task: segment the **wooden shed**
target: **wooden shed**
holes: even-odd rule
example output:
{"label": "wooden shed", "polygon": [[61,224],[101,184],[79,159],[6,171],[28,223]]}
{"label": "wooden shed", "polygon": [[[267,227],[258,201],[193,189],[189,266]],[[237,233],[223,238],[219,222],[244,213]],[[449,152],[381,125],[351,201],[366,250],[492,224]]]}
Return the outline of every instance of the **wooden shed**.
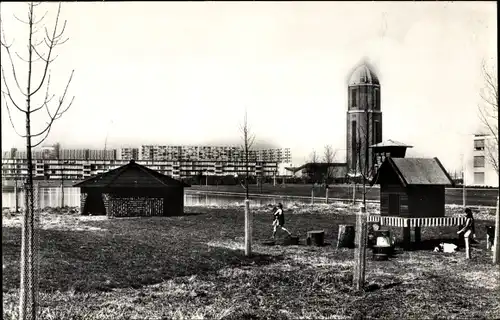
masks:
{"label": "wooden shed", "polygon": [[165,216],[182,215],[184,211],[184,188],[190,185],[138,164],[132,159],[128,164],[75,184],[74,187],[79,187],[81,191],[81,214],[85,215],[92,214],[105,214],[111,217],[156,216]]}
{"label": "wooden shed", "polygon": [[437,158],[397,158],[387,157],[382,164],[379,170],[374,182],[380,185],[380,216],[423,217],[445,217],[445,186],[453,186],[453,181]]}
{"label": "wooden shed", "polygon": [[409,248],[411,241],[410,228],[414,228],[414,237],[416,243],[420,242],[421,227],[438,227],[457,226],[463,223],[463,217],[445,217],[445,188],[453,185],[453,181],[437,158],[400,158],[386,157],[371,184],[380,184],[380,215],[369,215],[368,222],[377,222],[382,225],[403,228],[403,240],[405,247]]}

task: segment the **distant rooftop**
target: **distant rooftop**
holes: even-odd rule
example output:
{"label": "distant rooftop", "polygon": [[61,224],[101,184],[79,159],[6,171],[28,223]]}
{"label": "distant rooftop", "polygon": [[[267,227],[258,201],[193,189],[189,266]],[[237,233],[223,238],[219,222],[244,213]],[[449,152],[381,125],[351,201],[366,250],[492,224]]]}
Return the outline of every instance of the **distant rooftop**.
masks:
{"label": "distant rooftop", "polygon": [[389,139],[387,140],[370,146],[371,148],[376,147],[402,147],[411,148],[414,146],[404,144],[400,142]]}

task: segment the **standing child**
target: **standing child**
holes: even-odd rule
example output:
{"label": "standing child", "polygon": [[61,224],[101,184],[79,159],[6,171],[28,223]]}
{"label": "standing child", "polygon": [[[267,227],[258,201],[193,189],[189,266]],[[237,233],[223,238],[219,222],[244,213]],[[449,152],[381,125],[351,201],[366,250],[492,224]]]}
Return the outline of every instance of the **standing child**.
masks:
{"label": "standing child", "polygon": [[283,207],[281,203],[279,203],[278,206],[277,210],[275,210],[274,215],[275,218],[273,222],[273,230],[272,239],[275,239],[275,235],[277,231],[278,228],[288,233],[289,237],[291,234],[285,227],[284,229],[285,220],[284,216]]}
{"label": "standing child", "polygon": [[470,259],[471,258],[470,249],[470,241],[472,237],[475,237],[475,229],[474,220],[472,212],[470,208],[466,208],[465,211],[466,219],[465,226],[456,233],[459,234],[464,233],[465,247],[466,255],[466,259]]}

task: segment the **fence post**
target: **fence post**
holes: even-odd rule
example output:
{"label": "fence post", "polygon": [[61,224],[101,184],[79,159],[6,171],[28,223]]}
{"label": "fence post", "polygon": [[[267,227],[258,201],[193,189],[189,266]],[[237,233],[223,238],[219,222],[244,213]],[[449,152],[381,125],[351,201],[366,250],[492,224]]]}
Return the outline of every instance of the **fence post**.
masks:
{"label": "fence post", "polygon": [[494,246],[493,259],[493,264],[500,264],[500,217],[499,198],[497,195],[496,211],[495,228],[495,232],[493,246]]}

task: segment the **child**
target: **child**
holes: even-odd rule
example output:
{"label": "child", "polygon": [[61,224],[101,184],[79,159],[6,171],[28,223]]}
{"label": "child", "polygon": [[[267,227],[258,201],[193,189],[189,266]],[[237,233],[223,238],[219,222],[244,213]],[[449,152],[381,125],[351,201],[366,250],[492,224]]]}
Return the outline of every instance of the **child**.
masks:
{"label": "child", "polygon": [[279,203],[277,208],[274,212],[274,216],[275,218],[273,222],[273,230],[272,239],[274,240],[278,228],[279,228],[288,233],[289,237],[291,234],[288,230],[284,228],[285,219],[284,218],[283,207],[281,203]]}
{"label": "child", "polygon": [[472,212],[470,208],[466,208],[465,210],[466,220],[465,226],[460,230],[456,233],[459,234],[464,233],[465,247],[466,255],[466,259],[470,259],[471,258],[470,251],[470,239],[471,237],[475,237],[475,229],[474,220]]}

